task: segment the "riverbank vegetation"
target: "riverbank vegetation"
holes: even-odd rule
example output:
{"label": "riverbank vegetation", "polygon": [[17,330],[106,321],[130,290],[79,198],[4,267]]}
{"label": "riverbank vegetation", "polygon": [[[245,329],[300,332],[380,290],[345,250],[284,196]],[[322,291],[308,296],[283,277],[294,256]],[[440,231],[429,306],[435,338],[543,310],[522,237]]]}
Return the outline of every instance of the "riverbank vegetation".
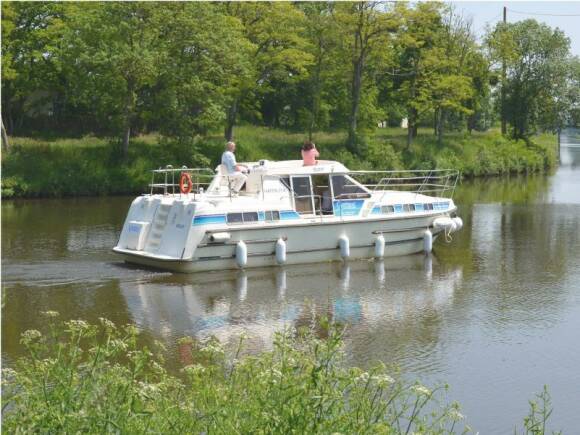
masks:
{"label": "riverbank vegetation", "polygon": [[403,3],[360,2],[234,3],[68,2],[3,2],[2,7],[2,167],[4,196],[43,196],[142,192],[146,170],[166,164],[215,165],[225,140],[234,139],[240,144],[240,159],[279,158],[296,155],[296,147],[307,138],[320,144],[326,158],[337,158],[353,168],[376,167],[380,169],[454,166],[469,176],[540,170],[554,163],[552,155],[537,134],[552,133],[579,122],[580,61],[569,53],[570,40],[559,30],[531,20],[493,26],[480,42],[468,18],[460,15],[452,5],[438,2]]}
{"label": "riverbank vegetation", "polygon": [[[150,349],[140,343],[138,330],[133,326],[118,326],[103,318],[96,326],[81,320],[59,321],[57,312],[46,312],[46,331],[29,330],[23,333],[21,341],[28,355],[2,371],[3,429],[10,433],[211,433],[375,433],[393,434],[412,433],[444,434],[470,431],[457,404],[448,402],[445,396],[446,387],[431,389],[417,383],[411,384],[399,380],[380,365],[366,371],[344,365],[342,349],[343,328],[323,321],[317,328],[285,331],[276,334],[272,350],[253,355],[246,354],[242,335],[237,349],[226,349],[215,339],[200,343],[190,337],[180,340],[180,350],[188,354],[188,362],[178,374],[169,374],[163,365],[162,344]],[[549,397],[545,390],[532,404],[530,414],[524,421],[524,433],[543,434],[551,411]]]}
{"label": "riverbank vegetation", "polygon": [[[190,143],[170,142],[158,135],[150,134],[135,139],[124,159],[119,147],[105,139],[89,136],[78,139],[66,139],[46,140],[30,138],[14,138],[13,150],[3,158],[2,196],[6,198],[29,197],[49,197],[118,194],[138,194],[147,191],[147,184],[151,182],[149,170],[170,164],[176,167],[183,165],[214,168],[218,164],[223,147],[223,139],[219,133]],[[449,134],[441,145],[426,129],[419,129],[417,138],[409,150],[406,145],[406,130],[399,128],[383,128],[365,138],[366,155],[357,157],[343,148],[347,133],[317,133],[317,145],[324,159],[334,159],[344,162],[350,169],[397,169],[456,168],[466,177],[538,172],[554,165],[556,157],[556,137],[550,134],[537,135],[529,141],[507,139],[497,131]],[[237,129],[238,159],[252,161],[263,159],[300,159],[299,150],[302,134],[264,127],[242,126]]]}

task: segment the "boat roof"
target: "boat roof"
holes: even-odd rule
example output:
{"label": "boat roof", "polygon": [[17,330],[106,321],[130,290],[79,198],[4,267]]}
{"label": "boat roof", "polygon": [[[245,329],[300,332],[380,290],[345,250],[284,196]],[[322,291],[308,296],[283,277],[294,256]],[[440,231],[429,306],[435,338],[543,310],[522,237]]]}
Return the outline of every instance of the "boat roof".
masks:
{"label": "boat roof", "polygon": [[301,160],[273,161],[264,160],[257,162],[240,162],[240,163],[248,166],[253,170],[261,170],[263,173],[271,175],[284,175],[307,174],[307,175],[321,173],[345,173],[350,171],[344,165],[336,161],[324,160],[319,160],[316,165],[310,166],[304,166],[303,161]]}

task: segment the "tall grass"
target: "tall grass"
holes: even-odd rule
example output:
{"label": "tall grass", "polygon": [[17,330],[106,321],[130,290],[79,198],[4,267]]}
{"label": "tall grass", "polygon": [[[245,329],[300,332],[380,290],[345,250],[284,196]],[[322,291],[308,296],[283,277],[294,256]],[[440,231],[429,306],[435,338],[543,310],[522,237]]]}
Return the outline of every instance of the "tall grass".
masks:
{"label": "tall grass", "polygon": [[312,330],[288,330],[275,336],[274,350],[251,356],[242,356],[244,341],[242,336],[238,348],[227,351],[214,339],[201,344],[185,338],[180,345],[190,348],[192,364],[184,367],[179,376],[168,374],[158,352],[139,345],[138,332],[133,326],[117,326],[103,318],[99,326],[80,321],[58,322],[56,312],[47,312],[47,332],[25,331],[21,341],[28,351],[28,357],[18,361],[14,369],[5,369],[3,373],[3,429],[8,433],[360,433],[425,433],[442,434],[468,430],[457,405],[444,403],[444,389],[431,390],[419,384],[406,384],[391,377],[382,365],[367,371],[343,365],[342,328],[324,324],[325,338],[317,338]]}
{"label": "tall grass", "polygon": [[[28,354],[16,362],[14,367],[2,369],[2,429],[11,434],[34,433],[292,433],[444,434],[471,432],[457,403],[449,403],[444,399],[447,386],[431,389],[419,384],[405,383],[389,374],[382,364],[367,371],[345,365],[342,350],[344,328],[323,320],[314,327],[297,330],[288,329],[275,335],[273,350],[251,355],[244,353],[244,335],[234,349],[226,349],[215,339],[199,342],[187,337],[180,340],[180,349],[189,351],[188,363],[177,375],[168,373],[163,364],[163,346],[157,342],[152,349],[140,344],[139,331],[132,325],[118,326],[103,317],[96,326],[81,320],[59,321],[57,311],[41,313],[46,319],[44,331],[28,330],[22,334],[21,341]],[[529,414],[523,419],[523,428],[513,432],[529,435],[548,434],[547,424],[552,412],[550,395],[545,387],[530,403]]]}
{"label": "tall grass", "polygon": [[[215,167],[219,162],[225,144],[220,133],[186,143],[169,142],[154,134],[133,139],[129,149],[129,155],[122,159],[118,146],[101,139],[90,136],[79,139],[40,140],[31,138],[13,138],[13,149],[2,157],[2,197],[69,196],[141,193],[146,190],[150,175],[148,170],[167,165],[207,166]],[[346,150],[346,134],[342,132],[317,133],[314,137],[323,159],[342,161],[350,169],[416,169],[449,168],[458,169],[467,177],[536,172],[542,171],[556,164],[556,136],[546,134],[532,138],[529,142],[508,140],[495,130],[484,133],[448,133],[443,144],[439,145],[430,130],[422,129],[410,148],[406,147],[406,130],[398,128],[377,129],[362,139],[362,155],[355,156]],[[243,161],[300,159],[300,147],[306,136],[301,133],[289,133],[278,129],[250,126],[239,126],[236,131],[238,161]]]}

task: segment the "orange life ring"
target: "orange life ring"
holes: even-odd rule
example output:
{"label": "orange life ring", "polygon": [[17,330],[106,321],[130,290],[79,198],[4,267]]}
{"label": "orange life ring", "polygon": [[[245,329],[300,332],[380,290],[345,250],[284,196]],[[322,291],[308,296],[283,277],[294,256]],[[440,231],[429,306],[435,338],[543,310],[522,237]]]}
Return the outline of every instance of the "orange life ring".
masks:
{"label": "orange life ring", "polygon": [[180,178],[179,186],[182,194],[187,194],[191,192],[193,187],[193,183],[190,174],[185,172],[182,172]]}

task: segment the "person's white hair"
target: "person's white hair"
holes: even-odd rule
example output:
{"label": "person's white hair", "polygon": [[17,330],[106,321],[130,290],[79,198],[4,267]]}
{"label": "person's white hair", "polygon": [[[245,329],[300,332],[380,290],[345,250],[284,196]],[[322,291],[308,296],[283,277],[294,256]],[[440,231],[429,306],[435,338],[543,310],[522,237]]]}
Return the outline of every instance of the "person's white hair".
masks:
{"label": "person's white hair", "polygon": [[229,141],[228,143],[227,141],[226,148],[228,149],[232,148],[231,147],[236,145],[235,142],[231,141]]}

